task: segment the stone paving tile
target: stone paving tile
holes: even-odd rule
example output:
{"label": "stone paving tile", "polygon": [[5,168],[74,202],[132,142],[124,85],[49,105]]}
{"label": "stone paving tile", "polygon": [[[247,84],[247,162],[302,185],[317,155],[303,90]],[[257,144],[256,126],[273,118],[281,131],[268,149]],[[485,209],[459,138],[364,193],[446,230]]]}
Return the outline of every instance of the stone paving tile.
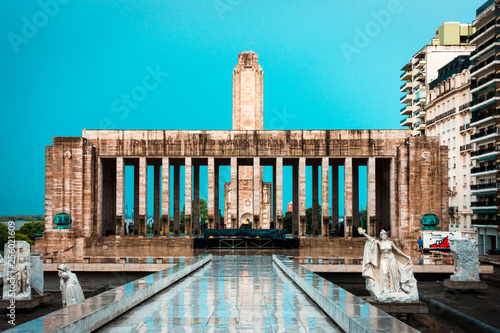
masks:
{"label": "stone paving tile", "polygon": [[214,256],[211,263],[153,297],[99,329],[98,332],[258,332],[335,332],[340,331],[331,319],[287,277],[282,273],[269,256]]}

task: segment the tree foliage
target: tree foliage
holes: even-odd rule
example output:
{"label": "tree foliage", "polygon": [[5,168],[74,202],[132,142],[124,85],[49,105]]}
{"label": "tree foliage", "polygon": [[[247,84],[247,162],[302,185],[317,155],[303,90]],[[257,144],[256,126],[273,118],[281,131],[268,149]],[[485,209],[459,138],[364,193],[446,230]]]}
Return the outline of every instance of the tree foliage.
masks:
{"label": "tree foliage", "polygon": [[[208,221],[208,206],[206,200],[202,198],[201,197],[199,201],[200,221],[200,226],[201,226],[206,222]],[[184,204],[181,212],[180,215],[180,231],[178,232],[183,233],[185,230],[185,206]],[[193,202],[192,202],[192,208],[193,206]],[[195,221],[192,222],[195,223]]]}
{"label": "tree foliage", "polygon": [[14,215],[10,216],[0,216],[0,221],[2,222],[15,221],[43,221],[45,217],[42,215]]}
{"label": "tree foliage", "polygon": [[19,228],[19,233],[26,235],[27,237],[33,241],[35,240],[35,235],[40,233],[44,231],[45,227],[45,222],[43,221],[38,221],[34,222],[26,223]]}

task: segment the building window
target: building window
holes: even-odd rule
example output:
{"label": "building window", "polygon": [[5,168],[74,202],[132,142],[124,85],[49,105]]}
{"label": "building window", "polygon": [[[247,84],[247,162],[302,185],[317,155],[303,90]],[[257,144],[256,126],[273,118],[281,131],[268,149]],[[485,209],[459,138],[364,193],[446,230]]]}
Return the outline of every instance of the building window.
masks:
{"label": "building window", "polygon": [[467,204],[467,195],[464,195],[463,198],[463,208],[466,209],[467,209],[468,205]]}

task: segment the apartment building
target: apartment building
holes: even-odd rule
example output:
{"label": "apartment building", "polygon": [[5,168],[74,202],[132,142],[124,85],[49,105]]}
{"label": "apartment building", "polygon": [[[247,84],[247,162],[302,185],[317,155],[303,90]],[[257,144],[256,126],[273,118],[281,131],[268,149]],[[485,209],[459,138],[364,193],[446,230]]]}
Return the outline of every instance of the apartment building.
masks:
{"label": "apartment building", "polygon": [[437,78],[430,83],[426,109],[427,117],[425,135],[430,136],[439,136],[443,146],[448,146],[448,154],[449,160],[448,164],[449,186],[448,192],[449,208],[449,231],[462,231],[475,239],[476,234],[472,224],[472,219],[470,181],[470,166],[472,146],[470,142],[472,131],[470,124],[471,113],[470,106],[471,97],[470,90],[471,81],[470,76],[470,70],[472,66],[469,55],[460,55],[439,69]]}
{"label": "apartment building", "polygon": [[472,166],[471,172],[472,182],[471,189],[474,199],[471,206],[474,214],[473,225],[477,231],[477,238],[479,253],[484,254],[493,249],[500,247],[500,238],[498,234],[500,193],[498,189],[500,183],[499,158],[498,154],[500,142],[498,131],[500,124],[500,36],[500,1],[489,0],[476,10],[476,20],[472,23],[476,31],[471,37],[470,42],[476,45],[477,49],[472,53],[470,58],[475,64],[471,69],[471,82],[470,91],[472,96],[471,109],[471,127],[475,130],[470,141],[475,146],[471,154]]}
{"label": "apartment building", "polygon": [[426,123],[426,112],[427,96],[429,83],[438,77],[438,69],[445,65],[459,55],[468,55],[476,48],[468,43],[469,38],[474,31],[470,24],[462,24],[458,22],[445,22],[437,28],[430,44],[426,45],[411,57],[410,61],[401,68],[403,72],[399,78],[404,82],[399,90],[404,93],[399,102],[404,105],[400,110],[400,114],[406,117],[400,123],[401,126],[411,128],[413,136],[418,136],[425,135]]}

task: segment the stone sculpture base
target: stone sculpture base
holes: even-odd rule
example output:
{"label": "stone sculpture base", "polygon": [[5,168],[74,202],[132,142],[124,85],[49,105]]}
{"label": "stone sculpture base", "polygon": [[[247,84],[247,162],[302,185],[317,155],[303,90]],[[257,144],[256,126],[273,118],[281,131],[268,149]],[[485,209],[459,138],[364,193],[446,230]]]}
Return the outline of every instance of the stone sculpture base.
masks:
{"label": "stone sculpture base", "polygon": [[406,303],[390,303],[375,301],[370,297],[366,296],[361,298],[372,305],[373,305],[385,312],[396,315],[397,314],[424,314],[429,313],[428,305],[425,303],[420,301],[416,302]]}
{"label": "stone sculpture base", "polygon": [[450,289],[459,290],[484,290],[488,288],[486,283],[485,281],[477,280],[465,280],[461,281],[457,280],[446,279],[442,282],[444,286]]}
{"label": "stone sculpture base", "polygon": [[[17,300],[15,301],[15,305],[16,309],[31,309],[43,304],[47,303],[53,300],[54,296],[54,294],[50,293],[46,293],[42,295],[32,295],[32,299],[21,300]],[[10,300],[6,300],[2,299],[0,301],[0,308],[4,309],[8,306],[10,305]]]}

